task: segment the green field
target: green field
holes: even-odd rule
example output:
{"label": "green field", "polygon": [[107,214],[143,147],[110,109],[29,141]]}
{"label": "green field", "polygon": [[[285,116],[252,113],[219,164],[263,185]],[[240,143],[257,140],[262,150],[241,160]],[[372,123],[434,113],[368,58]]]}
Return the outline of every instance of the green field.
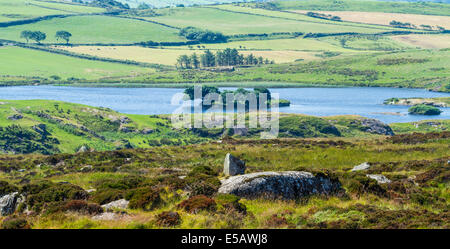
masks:
{"label": "green field", "polygon": [[20,38],[20,33],[24,30],[38,30],[47,34],[47,39],[42,43],[56,43],[55,33],[60,30],[65,30],[72,33],[71,43],[115,43],[119,44],[128,43],[133,43],[147,41],[183,41],[184,39],[178,36],[178,30],[147,22],[136,20],[106,16],[74,16],[72,17],[51,19],[32,24],[28,24],[3,28],[0,33],[0,39],[5,39],[25,42],[25,40]]}
{"label": "green field", "polygon": [[18,0],[11,1],[7,0],[0,0],[0,22],[12,21],[16,20],[33,18],[42,16],[66,14],[81,14],[96,13],[100,13],[106,10],[101,8],[82,6],[80,5],[66,4],[53,2]]}
{"label": "green field", "polygon": [[89,79],[95,79],[107,77],[130,75],[142,73],[146,73],[154,71],[153,69],[121,64],[87,60],[61,55],[51,53],[16,47],[0,47],[0,60],[9,62],[0,64],[0,72],[1,76],[14,76],[28,78],[39,77],[47,78],[53,75],[59,76],[62,80],[66,80],[71,77]]}
{"label": "green field", "polygon": [[437,15],[450,15],[450,9],[447,4],[443,3],[421,2],[394,2],[372,1],[359,1],[347,0],[343,1],[325,0],[316,0],[312,1],[302,0],[296,1],[277,1],[275,2],[278,7],[284,10],[292,10],[296,9],[303,10],[318,10],[341,11],[362,11],[377,12],[400,13],[420,14]]}
{"label": "green field", "polygon": [[270,17],[229,12],[211,8],[176,8],[174,9],[163,9],[156,11],[163,16],[150,17],[146,18],[170,25],[182,28],[188,26],[192,26],[215,31],[219,31],[227,35],[242,34],[256,34],[282,32],[327,33],[351,32],[364,33],[375,33],[385,31],[385,29],[371,28],[367,28],[360,26],[346,26],[337,24],[325,23],[316,23],[300,20],[289,20],[281,18],[274,18]]}

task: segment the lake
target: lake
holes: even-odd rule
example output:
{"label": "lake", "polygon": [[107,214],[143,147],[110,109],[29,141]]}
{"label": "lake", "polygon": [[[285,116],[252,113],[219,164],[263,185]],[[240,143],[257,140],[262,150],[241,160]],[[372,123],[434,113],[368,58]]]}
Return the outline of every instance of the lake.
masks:
{"label": "lake", "polygon": [[[407,106],[401,106],[383,105],[383,100],[393,97],[448,97],[450,94],[426,91],[422,89],[359,87],[349,87],[347,88],[270,88],[271,93],[279,93],[280,98],[291,100],[291,106],[280,108],[280,112],[291,113],[300,113],[318,116],[343,115],[347,114],[358,115],[378,119],[386,123],[416,121],[426,119],[450,119],[450,108],[440,108],[444,112],[437,116],[428,116],[408,115]],[[40,99],[57,100],[83,104],[100,107],[107,107],[122,113],[133,114],[165,114],[172,113],[178,106],[170,105],[173,94],[181,93],[184,89],[170,88],[97,88],[54,86],[14,86],[14,87],[0,87],[0,100],[17,100]],[[399,115],[385,114],[398,112]],[[220,88],[224,89],[236,89],[234,88]]]}

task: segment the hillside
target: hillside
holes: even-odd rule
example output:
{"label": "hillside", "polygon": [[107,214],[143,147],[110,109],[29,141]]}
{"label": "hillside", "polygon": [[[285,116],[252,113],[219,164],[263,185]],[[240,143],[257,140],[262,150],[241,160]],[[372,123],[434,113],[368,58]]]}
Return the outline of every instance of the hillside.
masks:
{"label": "hillside", "polygon": [[[225,128],[208,129],[204,128],[173,130],[169,115],[139,115],[121,114],[109,109],[55,101],[33,100],[1,100],[0,105],[0,149],[5,153],[33,153],[52,154],[61,152],[71,153],[90,149],[100,151],[121,148],[145,148],[169,145],[183,145],[218,140],[224,137],[237,137],[243,139],[259,138],[261,132],[266,130],[259,128],[250,128],[244,130]],[[357,116],[335,116],[322,118],[310,116],[291,114],[281,114],[279,122],[279,137],[290,138],[335,137],[374,137],[393,133],[386,124],[373,122],[368,119]],[[449,128],[446,122],[445,125],[432,131],[440,131]],[[16,135],[22,138],[16,141]]]}

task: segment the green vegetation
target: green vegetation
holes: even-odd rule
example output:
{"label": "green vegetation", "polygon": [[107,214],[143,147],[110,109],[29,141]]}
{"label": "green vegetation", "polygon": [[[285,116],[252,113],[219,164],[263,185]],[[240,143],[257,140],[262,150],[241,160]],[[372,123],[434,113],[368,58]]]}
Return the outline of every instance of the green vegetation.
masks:
{"label": "green vegetation", "polygon": [[359,11],[397,13],[424,14],[431,15],[443,15],[450,16],[450,11],[446,3],[420,2],[407,2],[363,1],[348,0],[344,1],[326,0],[316,0],[314,1],[277,1],[274,3],[277,8],[285,10],[291,10],[295,9],[304,10],[319,10],[342,11]]}
{"label": "green vegetation", "polygon": [[218,51],[214,54],[207,50],[202,54],[201,54],[199,58],[195,52],[191,56],[185,55],[180,55],[177,60],[177,68],[184,69],[200,68],[200,66],[206,68],[206,67],[225,66],[253,65],[274,64],[274,62],[263,58],[262,56],[256,57],[252,54],[245,56],[239,53],[237,49],[232,49],[228,48],[222,51]]}
{"label": "green vegetation", "polygon": [[438,115],[442,112],[440,109],[433,106],[421,104],[417,105],[415,105],[409,108],[408,111],[410,114],[425,115]]}
{"label": "green vegetation", "polygon": [[[2,82],[11,82],[18,81],[27,84],[31,84],[49,81],[49,82],[74,81],[81,79],[97,79],[105,77],[123,76],[128,74],[154,72],[154,69],[140,67],[136,66],[105,62],[88,60],[77,58],[35,50],[16,47],[4,47],[0,49],[0,58],[9,62],[0,64],[0,78]],[[60,78],[54,77],[50,76],[57,76]]]}
{"label": "green vegetation", "polygon": [[[0,186],[17,190],[26,197],[26,203],[14,214],[1,220],[3,228],[16,227],[47,228],[158,228],[166,227],[185,228],[448,228],[448,165],[449,132],[423,134],[399,135],[387,138],[365,139],[337,138],[305,139],[244,140],[227,139],[220,143],[207,143],[200,145],[156,147],[149,149],[131,149],[102,152],[91,152],[45,156],[40,155],[0,156],[1,179]],[[216,183],[221,177],[223,158],[229,151],[246,162],[248,172],[291,170],[301,170],[334,176],[341,183],[346,193],[335,197],[316,196],[294,201],[254,199],[250,200],[231,195],[217,194]],[[94,218],[101,211],[97,205],[124,197],[133,200],[123,214],[111,220],[101,220]],[[364,174],[382,174],[393,182],[381,185]],[[350,172],[351,167],[367,161],[371,166],[366,172]],[[33,209],[38,215],[25,215],[22,210]],[[113,197],[100,202],[98,197],[107,193]],[[91,171],[80,171],[86,165],[92,165]],[[206,193],[192,192],[194,188]],[[96,191],[87,193],[88,188]],[[199,182],[205,184],[195,186]]]}
{"label": "green vegetation", "polygon": [[421,104],[431,105],[437,107],[449,107],[450,105],[450,97],[446,97],[426,98],[397,98],[393,98],[385,99],[384,104],[395,105],[409,105],[409,106]]}
{"label": "green vegetation", "polygon": [[[138,20],[99,15],[90,15],[88,16],[74,16],[63,18],[56,18],[48,20],[44,20],[36,23],[13,26],[2,28],[0,39],[19,41],[20,33],[24,30],[39,30],[48,34],[54,34],[62,29],[73,34],[72,43],[95,44],[109,43],[120,44],[125,44],[149,41],[159,42],[163,41],[168,42],[175,42],[186,41],[182,37],[178,36],[178,30],[153,23]],[[48,37],[45,43],[58,43],[56,37]]]}

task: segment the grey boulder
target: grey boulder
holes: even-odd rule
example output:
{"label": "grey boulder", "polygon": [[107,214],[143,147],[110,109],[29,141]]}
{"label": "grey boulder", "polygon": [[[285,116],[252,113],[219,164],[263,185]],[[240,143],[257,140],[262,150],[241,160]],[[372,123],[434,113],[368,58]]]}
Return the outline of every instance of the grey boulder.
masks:
{"label": "grey boulder", "polygon": [[222,181],[222,184],[218,191],[220,193],[232,194],[250,199],[255,198],[280,199],[296,199],[316,194],[319,195],[329,195],[337,193],[341,191],[341,185],[338,181],[334,181],[326,177],[316,176],[308,172],[290,171],[284,172],[263,172],[234,176]]}
{"label": "grey boulder", "polygon": [[223,171],[225,175],[230,175],[232,176],[240,174],[244,174],[245,170],[245,162],[233,156],[229,153],[227,153],[224,163],[224,169]]}
{"label": "grey boulder", "polygon": [[105,210],[118,209],[124,209],[128,208],[129,201],[128,201],[124,199],[120,199],[103,205],[101,207],[105,209]]}
{"label": "grey boulder", "polygon": [[371,167],[369,163],[365,162],[361,164],[353,167],[354,168],[350,171],[357,171],[366,170],[370,168]]}
{"label": "grey boulder", "polygon": [[14,193],[7,194],[0,197],[0,213],[2,216],[6,216],[11,214],[15,212],[18,202],[18,192],[12,192]]}
{"label": "grey boulder", "polygon": [[389,183],[392,181],[390,180],[386,177],[386,176],[378,174],[367,174],[369,175],[365,175],[368,177],[377,181],[377,182],[381,184]]}

